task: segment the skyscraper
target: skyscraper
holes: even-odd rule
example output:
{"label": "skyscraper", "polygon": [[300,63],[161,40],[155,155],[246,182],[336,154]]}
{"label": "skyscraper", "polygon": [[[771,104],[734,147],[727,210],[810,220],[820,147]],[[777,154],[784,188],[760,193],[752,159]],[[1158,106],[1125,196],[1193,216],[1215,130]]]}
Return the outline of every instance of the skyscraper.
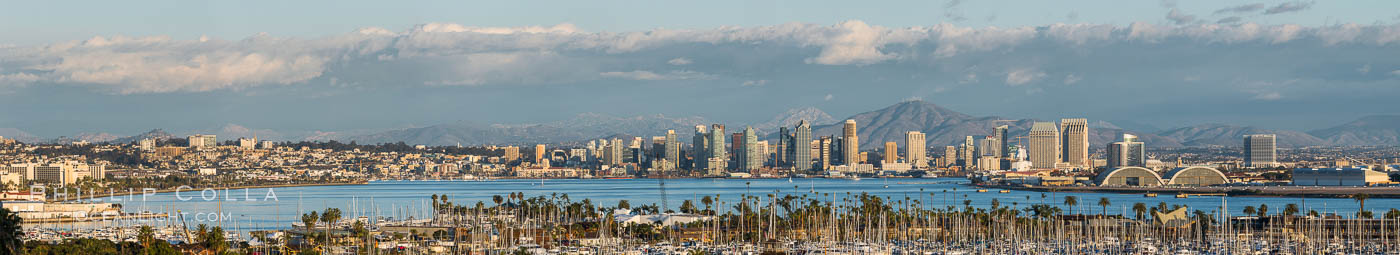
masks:
{"label": "skyscraper", "polygon": [[736,141],[736,143],[742,143],[741,148],[743,150],[736,155],[739,169],[747,172],[759,169],[762,165],[761,155],[759,154],[760,150],[755,132],[750,126],[746,126],[742,133],[741,132],[742,141]]}
{"label": "skyscraper", "polygon": [[1145,148],[1144,143],[1137,141],[1137,136],[1130,134],[1123,134],[1121,141],[1108,144],[1106,152],[1106,167],[1110,169],[1130,166],[1145,167]]}
{"label": "skyscraper", "polygon": [[845,121],[843,128],[843,140],[842,142],[843,164],[850,165],[854,165],[860,162],[859,155],[859,145],[857,125],[856,121],[852,119],[849,119]]}
{"label": "skyscraper", "polygon": [[1070,166],[1083,169],[1088,167],[1090,164],[1088,160],[1087,120],[1082,118],[1061,119],[1060,131],[1061,133],[1061,156],[1062,162],[1067,162]]}
{"label": "skyscraper", "polygon": [[791,150],[792,146],[791,145],[793,139],[787,127],[780,127],[779,132],[779,140],[776,146],[776,150],[774,158],[774,166],[779,168],[786,167],[791,167],[790,160],[791,162],[795,150]]}
{"label": "skyscraper", "polygon": [[1060,141],[1059,132],[1054,122],[1035,122],[1029,132],[1029,148],[1028,155],[1034,169],[1053,169],[1056,163],[1060,162],[1059,143]]}
{"label": "skyscraper", "polygon": [[709,135],[706,126],[702,125],[696,125],[693,137],[692,150],[692,171],[702,171],[708,169],[708,163],[710,148]]}
{"label": "skyscraper", "polygon": [[898,146],[896,142],[886,142],[884,145],[883,158],[882,163],[897,163],[898,155]]}
{"label": "skyscraper", "polygon": [[993,134],[1000,142],[999,150],[1002,158],[1007,158],[1011,154],[1010,149],[1008,143],[1009,138],[1008,135],[1008,125],[1002,125],[994,128]]}
{"label": "skyscraper", "polygon": [[906,162],[910,163],[913,168],[923,168],[928,166],[926,152],[926,137],[924,133],[917,131],[910,131],[905,134],[905,154]]}
{"label": "skyscraper", "polygon": [[196,134],[188,137],[187,140],[190,147],[194,148],[217,147],[217,140],[215,135],[210,135]]}
{"label": "skyscraper", "polygon": [[1243,153],[1245,166],[1253,168],[1262,167],[1272,167],[1277,165],[1276,134],[1254,134],[1244,136]]}
{"label": "skyscraper", "polygon": [[708,155],[709,157],[707,165],[711,175],[719,175],[723,174],[727,167],[729,157],[725,141],[725,135],[726,135],[724,126],[720,124],[713,124],[711,127],[709,141],[710,142]]}
{"label": "skyscraper", "polygon": [[792,166],[793,171],[798,172],[807,171],[812,168],[811,142],[812,142],[810,125],[803,119],[795,128],[795,131],[791,140],[791,147],[793,151]]}
{"label": "skyscraper", "polygon": [[677,135],[674,130],[667,130],[664,142],[664,158],[666,161],[665,169],[677,169],[679,165],[680,159],[681,142],[678,139]]}
{"label": "skyscraper", "polygon": [[981,142],[976,149],[978,149],[977,156],[980,157],[1001,157],[1002,154],[1000,145],[1001,146],[1002,142],[995,136],[988,136],[981,140]]}
{"label": "skyscraper", "polygon": [[952,166],[957,164],[957,151],[956,146],[945,146],[943,157],[943,166],[948,167]]}
{"label": "skyscraper", "polygon": [[832,155],[831,153],[833,149],[833,138],[830,136],[822,136],[820,141],[816,141],[816,145],[818,146],[817,155],[820,161],[818,166],[821,171],[829,170],[832,164]]}

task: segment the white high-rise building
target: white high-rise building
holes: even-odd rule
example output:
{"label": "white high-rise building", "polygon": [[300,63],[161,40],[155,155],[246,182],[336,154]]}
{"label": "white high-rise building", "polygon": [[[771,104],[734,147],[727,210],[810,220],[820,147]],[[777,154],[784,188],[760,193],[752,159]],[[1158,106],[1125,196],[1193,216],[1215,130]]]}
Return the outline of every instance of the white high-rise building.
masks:
{"label": "white high-rise building", "polygon": [[215,135],[211,135],[195,134],[187,138],[189,147],[196,148],[217,147],[217,140]]}
{"label": "white high-rise building", "polygon": [[926,141],[926,136],[924,133],[917,131],[910,131],[905,134],[905,157],[907,162],[911,164],[911,167],[918,169],[928,167],[927,161],[926,150],[927,146]]}
{"label": "white high-rise building", "polygon": [[145,138],[138,141],[138,148],[143,151],[153,151],[155,147],[156,143],[155,139],[151,138]]}
{"label": "white high-rise building", "polygon": [[255,148],[257,144],[257,140],[255,138],[249,139],[251,138],[239,138],[238,141],[238,145],[240,149],[253,149]]}
{"label": "white high-rise building", "polygon": [[1255,134],[1244,136],[1243,152],[1245,166],[1253,168],[1264,167],[1273,167],[1278,165],[1277,156],[1276,135],[1272,134]]}

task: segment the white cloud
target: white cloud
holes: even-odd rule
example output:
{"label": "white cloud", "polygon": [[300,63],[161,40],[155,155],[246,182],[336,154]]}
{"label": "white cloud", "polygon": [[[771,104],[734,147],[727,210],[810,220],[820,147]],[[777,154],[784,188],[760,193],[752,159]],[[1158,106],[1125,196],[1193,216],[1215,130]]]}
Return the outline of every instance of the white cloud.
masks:
{"label": "white cloud", "polygon": [[1391,75],[1396,76],[1400,76],[1400,69],[1399,69],[1397,70],[1395,70],[1388,73]]}
{"label": "white cloud", "polygon": [[[1400,24],[1382,25],[1346,24],[1308,27],[1296,25],[1225,24],[1157,25],[1141,22],[1123,26],[1083,24],[1057,24],[1035,27],[962,27],[945,23],[925,27],[887,28],[853,20],[831,25],[792,23],[768,26],[684,30],[662,29],[633,32],[586,32],[570,24],[520,27],[475,27],[443,23],[423,24],[398,33],[373,26],[343,34],[316,38],[275,37],[264,33],[237,40],[210,38],[175,40],[168,37],[102,37],[36,46],[0,46],[0,83],[10,86],[36,84],[80,86],[117,94],[241,90],[266,86],[302,85],[319,78],[354,87],[393,84],[459,85],[556,84],[593,80],[599,77],[660,80],[714,78],[710,74],[682,71],[653,71],[694,64],[691,58],[677,57],[662,64],[634,53],[679,55],[696,53],[692,46],[723,47],[758,45],[811,54],[789,58],[737,55],[723,51],[699,52],[758,65],[865,65],[911,61],[945,61],[969,54],[1025,54],[1020,48],[1090,52],[1101,45],[1126,42],[1142,51],[1184,43],[1204,47],[1223,45],[1259,43],[1315,49],[1356,45],[1391,47],[1400,41]],[[1044,72],[1024,70],[1007,74],[1006,84],[1021,85],[1043,78]],[[978,82],[976,73],[953,74],[961,83]]]}
{"label": "white cloud", "polygon": [[1063,81],[1063,84],[1068,85],[1076,84],[1077,83],[1081,81],[1082,81],[1082,77],[1080,77],[1074,74],[1070,74],[1066,75]]}
{"label": "white cloud", "polygon": [[1032,69],[1016,69],[1007,73],[1005,81],[1006,84],[1014,86],[1022,85],[1036,81],[1046,76],[1044,72]]}
{"label": "white cloud", "polygon": [[752,86],[761,86],[766,85],[770,82],[767,80],[747,80],[740,84],[745,87]]}
{"label": "white cloud", "polygon": [[667,62],[668,64],[673,65],[679,66],[688,65],[692,63],[693,63],[693,61],[687,58],[681,57],[679,58],[675,58],[668,61]]}
{"label": "white cloud", "polygon": [[617,78],[635,80],[678,80],[701,79],[713,79],[712,75],[691,71],[674,71],[663,73],[656,73],[651,71],[638,70],[623,72],[614,71],[610,72],[603,72],[598,75],[609,78]]}
{"label": "white cloud", "polygon": [[1370,64],[1366,64],[1361,67],[1357,69],[1357,72],[1361,74],[1368,74],[1371,70],[1371,66]]}
{"label": "white cloud", "polygon": [[824,98],[825,101],[830,101],[835,98],[833,94],[827,94]]}
{"label": "white cloud", "polygon": [[1180,25],[1193,23],[1197,19],[1195,15],[1186,14],[1178,9],[1172,7],[1166,16],[1167,19],[1175,24]]}
{"label": "white cloud", "polygon": [[1265,92],[1260,92],[1255,95],[1252,99],[1259,100],[1277,100],[1282,98],[1282,96],[1279,92],[1271,91],[1263,91]]}

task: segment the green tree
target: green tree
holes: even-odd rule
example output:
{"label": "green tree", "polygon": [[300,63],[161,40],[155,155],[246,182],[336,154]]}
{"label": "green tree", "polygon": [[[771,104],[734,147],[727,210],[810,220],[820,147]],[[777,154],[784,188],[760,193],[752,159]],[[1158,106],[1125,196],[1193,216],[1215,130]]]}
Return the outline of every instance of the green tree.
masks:
{"label": "green tree", "polygon": [[1370,195],[1365,193],[1358,193],[1351,196],[1358,204],[1359,206],[1358,213],[1358,217],[1360,214],[1360,212],[1365,212],[1365,202],[1369,199]]}
{"label": "green tree", "polygon": [[320,218],[318,213],[316,211],[312,211],[309,213],[303,214],[300,219],[302,220],[306,229],[305,235],[305,239],[309,243],[313,243],[314,239],[315,238],[311,238],[313,231]]}
{"label": "green tree", "polygon": [[1074,214],[1074,209],[1076,205],[1077,207],[1078,202],[1078,198],[1075,196],[1066,196],[1063,203],[1068,207],[1069,214],[1072,215]]}
{"label": "green tree", "polygon": [[1142,220],[1147,209],[1146,205],[1144,203],[1138,202],[1133,205],[1132,209],[1135,213],[1136,217],[1138,220]]}
{"label": "green tree", "polygon": [[1097,204],[1102,207],[1101,214],[1101,215],[1105,215],[1107,206],[1111,205],[1111,204],[1110,200],[1106,197],[1101,197],[1098,202]]}
{"label": "green tree", "polygon": [[23,252],[23,243],[22,238],[24,235],[21,225],[22,220],[16,213],[4,208],[0,208],[0,247],[1,255],[20,254]]}
{"label": "green tree", "polygon": [[326,244],[335,245],[330,242],[330,229],[341,217],[341,210],[337,208],[328,208],[322,213],[321,218],[323,222],[326,222],[325,235]]}

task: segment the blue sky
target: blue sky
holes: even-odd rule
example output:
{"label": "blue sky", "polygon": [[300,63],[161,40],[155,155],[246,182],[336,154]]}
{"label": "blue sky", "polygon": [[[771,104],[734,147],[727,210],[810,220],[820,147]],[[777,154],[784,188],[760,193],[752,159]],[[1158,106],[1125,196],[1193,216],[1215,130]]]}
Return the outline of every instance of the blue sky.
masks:
{"label": "blue sky", "polygon": [[815,106],[839,118],[915,97],[969,114],[1048,119],[1075,117],[1173,127],[1203,123],[1223,123],[1298,130],[1328,127],[1366,115],[1400,113],[1391,98],[1400,93],[1400,1],[535,1],[420,1],[409,3],[354,1],[24,1],[8,3],[0,12],[0,84],[0,128],[14,128],[41,137],[103,132],[126,136],[155,128],[186,132],[251,129],[295,139],[319,132],[396,128],[464,121],[491,123],[531,123],[565,119],[588,111],[622,116],[660,114],[703,117],[725,123],[758,123],[791,108]]}

